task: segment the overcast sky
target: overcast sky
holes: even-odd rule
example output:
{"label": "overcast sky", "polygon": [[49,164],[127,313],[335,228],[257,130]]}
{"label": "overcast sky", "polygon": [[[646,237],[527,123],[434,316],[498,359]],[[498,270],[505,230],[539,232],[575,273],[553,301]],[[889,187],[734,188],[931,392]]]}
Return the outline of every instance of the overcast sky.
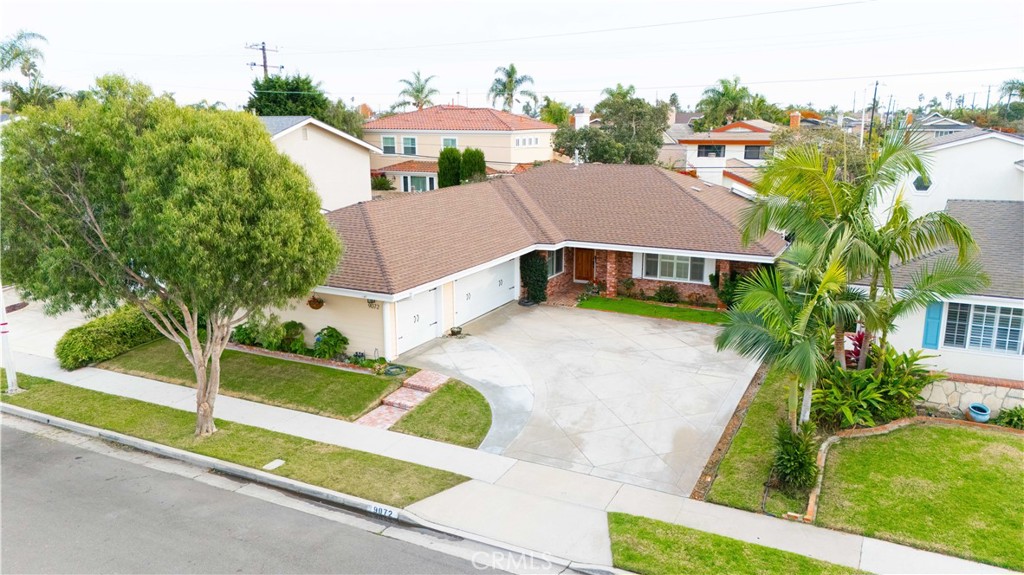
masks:
{"label": "overcast sky", "polygon": [[97,75],[120,72],[151,85],[158,92],[172,92],[180,103],[223,101],[232,108],[245,103],[257,70],[245,65],[260,60],[260,54],[244,45],[263,41],[280,51],[268,54],[271,65],[313,76],[331,96],[382,109],[397,100],[398,80],[417,70],[437,78],[431,83],[441,91],[434,103],[458,102],[475,106],[490,105],[486,93],[497,66],[515,63],[520,72],[534,76],[536,93],[571,103],[595,104],[602,89],[619,83],[635,85],[640,95],[651,100],[677,92],[684,107],[695,105],[703,88],[720,78],[734,76],[775,103],[812,103],[817,107],[862,105],[865,90],[877,78],[883,107],[892,95],[899,105],[916,105],[919,93],[943,98],[945,93],[964,94],[967,104],[983,105],[990,84],[993,102],[1003,79],[1024,76],[1024,1],[935,2],[828,0],[802,2],[730,1],[703,2],[618,0],[546,1],[287,2],[91,1],[3,0],[0,36],[22,29],[46,35],[44,80],[75,91],[89,86]]}

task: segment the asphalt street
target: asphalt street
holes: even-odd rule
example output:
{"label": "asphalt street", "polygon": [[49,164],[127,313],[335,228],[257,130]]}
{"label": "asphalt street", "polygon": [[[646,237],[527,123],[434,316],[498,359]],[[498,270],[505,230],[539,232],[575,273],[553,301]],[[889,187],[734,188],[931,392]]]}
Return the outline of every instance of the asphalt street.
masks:
{"label": "asphalt street", "polygon": [[279,505],[6,427],[2,430],[2,460],[0,524],[0,570],[9,573],[480,573],[470,562]]}

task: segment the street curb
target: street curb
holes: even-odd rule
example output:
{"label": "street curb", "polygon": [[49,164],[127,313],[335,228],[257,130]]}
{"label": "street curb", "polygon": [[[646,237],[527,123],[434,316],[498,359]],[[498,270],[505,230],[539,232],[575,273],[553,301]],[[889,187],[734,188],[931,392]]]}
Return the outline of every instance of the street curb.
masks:
{"label": "street curb", "polygon": [[328,503],[386,520],[390,520],[460,538],[591,575],[605,575],[629,573],[609,566],[579,563],[556,556],[519,547],[427,521],[406,510],[302,482],[222,460],[182,450],[146,440],[49,415],[6,403],[0,403],[0,412],[69,431],[78,434],[124,445],[136,449],[247,480],[259,484],[290,492],[308,498]]}

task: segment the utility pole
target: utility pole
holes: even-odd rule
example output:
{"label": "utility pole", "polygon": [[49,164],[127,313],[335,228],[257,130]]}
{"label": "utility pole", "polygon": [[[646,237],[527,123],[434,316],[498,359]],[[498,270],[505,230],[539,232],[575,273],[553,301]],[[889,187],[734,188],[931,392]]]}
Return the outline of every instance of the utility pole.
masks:
{"label": "utility pole", "polygon": [[879,82],[877,80],[875,83],[874,91],[872,99],[871,116],[869,128],[868,140],[869,144],[870,144],[873,133],[873,122],[875,114],[875,110],[877,107],[877,90]]}
{"label": "utility pole", "polygon": [[992,84],[987,86],[986,102],[985,109],[988,110],[989,108],[990,96]]}
{"label": "utility pole", "polygon": [[[264,79],[269,78],[269,68],[267,56],[267,51],[278,52],[278,49],[267,49],[265,41],[258,44],[254,43],[246,46],[247,49],[258,50],[262,53],[262,64]],[[261,65],[256,62],[251,62],[247,64],[251,68],[253,68]],[[279,71],[283,70],[284,66],[272,66]]]}
{"label": "utility pole", "polygon": [[6,307],[3,295],[3,288],[0,284],[0,348],[2,348],[5,371],[8,385],[7,390],[7,394],[14,394],[22,391],[18,386],[16,369],[14,364],[13,355],[9,340],[9,328],[6,316]]}

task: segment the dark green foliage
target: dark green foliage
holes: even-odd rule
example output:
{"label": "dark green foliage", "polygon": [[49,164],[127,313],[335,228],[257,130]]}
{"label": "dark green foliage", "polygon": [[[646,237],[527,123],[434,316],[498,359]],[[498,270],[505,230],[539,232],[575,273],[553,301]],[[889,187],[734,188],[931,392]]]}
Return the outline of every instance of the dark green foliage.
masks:
{"label": "dark green foliage", "polygon": [[625,146],[614,140],[612,136],[599,128],[585,127],[578,130],[568,125],[561,125],[555,133],[553,141],[554,149],[565,156],[573,157],[578,149],[581,161],[611,164],[619,164],[625,161]]}
{"label": "dark green foliage", "polygon": [[345,104],[343,100],[340,99],[326,107],[323,117],[313,116],[331,126],[349,134],[357,138],[363,138],[363,124],[365,119],[358,109],[354,108],[348,108]]}
{"label": "dark green foliage", "polygon": [[344,353],[349,342],[348,338],[335,328],[329,326],[323,328],[317,332],[313,349],[313,355],[318,358],[331,359],[336,357]]}
{"label": "dark green foliage", "polygon": [[230,340],[241,345],[254,346],[259,344],[256,338],[255,327],[252,323],[246,322],[236,327],[233,331]]}
{"label": "dark green foliage", "polygon": [[253,324],[255,337],[257,344],[269,350],[278,350],[282,349],[281,345],[285,334],[285,329],[277,315],[253,314],[249,322]]}
{"label": "dark green foliage", "polygon": [[66,332],[57,343],[55,353],[63,369],[72,370],[113,358],[135,347],[158,339],[162,336],[136,306],[125,306],[109,314],[98,318]]}
{"label": "dark green foliage", "polygon": [[993,421],[995,424],[1016,429],[1024,430],[1024,405],[1020,405],[1013,408],[1007,409],[1003,409],[997,417]]}
{"label": "dark green foliage", "polygon": [[449,147],[444,149],[439,153],[438,166],[438,187],[442,188],[459,185],[462,180],[461,175],[462,153],[456,148]]}
{"label": "dark green foliage", "polygon": [[460,176],[463,182],[467,182],[479,181],[480,178],[486,178],[486,169],[485,156],[482,150],[474,148],[467,148],[462,154],[460,170]]}
{"label": "dark green foliage", "polygon": [[655,164],[662,145],[663,134],[668,127],[667,119],[670,108],[669,104],[664,102],[653,106],[641,98],[635,97],[633,87],[624,88],[620,85],[615,88],[603,91],[608,96],[594,107],[594,112],[602,118],[602,130],[607,132],[613,140],[623,147],[623,160],[629,164]]}
{"label": "dark green foliage", "polygon": [[726,307],[731,308],[737,300],[736,291],[740,282],[740,278],[738,273],[733,271],[723,280],[717,272],[709,275],[710,285],[714,288],[719,299]]}
{"label": "dark green foliage", "polygon": [[659,302],[666,303],[677,303],[681,300],[679,294],[675,286],[670,284],[662,284],[656,291],[653,296],[653,299]]}
{"label": "dark green foliage", "polygon": [[284,333],[280,344],[281,349],[295,353],[304,354],[307,348],[304,339],[304,324],[296,321],[288,321],[281,325]]}
{"label": "dark green foliage", "polygon": [[633,278],[625,278],[618,283],[617,290],[618,295],[631,298],[637,296],[635,281]]}
{"label": "dark green foliage", "polygon": [[258,78],[253,81],[253,91],[245,107],[247,111],[255,112],[259,116],[311,116],[324,122],[331,104],[318,83],[314,82],[310,77],[297,74],[293,76],[274,75],[267,78]]}
{"label": "dark green foliage", "polygon": [[783,418],[777,422],[776,441],[776,451],[774,464],[775,474],[783,486],[798,489],[808,489],[815,483],[817,476],[816,456],[818,447],[814,437],[815,426],[811,421],[802,423],[796,433],[791,429],[789,421]]}
{"label": "dark green foliage", "polygon": [[391,179],[383,175],[378,176],[371,177],[371,189],[377,191],[386,191],[395,190],[395,186]]}
{"label": "dark green foliage", "polygon": [[546,260],[537,252],[532,252],[524,255],[520,259],[520,269],[522,285],[526,288],[528,300],[539,303],[547,300],[546,291],[548,281]]}

